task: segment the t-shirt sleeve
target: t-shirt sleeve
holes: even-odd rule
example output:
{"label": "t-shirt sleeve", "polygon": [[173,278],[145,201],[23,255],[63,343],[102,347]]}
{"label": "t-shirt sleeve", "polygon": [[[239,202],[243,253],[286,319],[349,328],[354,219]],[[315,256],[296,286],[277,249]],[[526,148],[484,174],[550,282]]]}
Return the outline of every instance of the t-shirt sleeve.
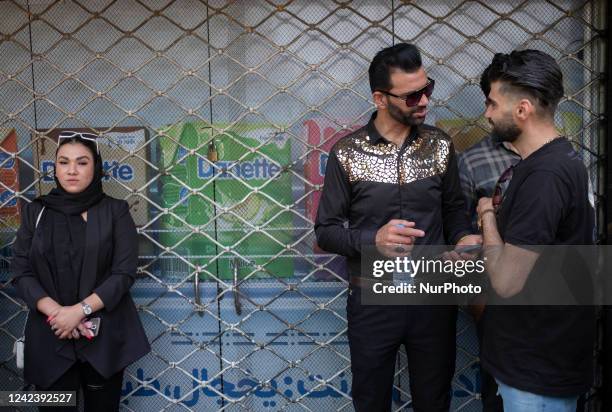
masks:
{"label": "t-shirt sleeve", "polygon": [[549,245],[554,243],[559,225],[567,211],[570,194],[567,186],[559,176],[549,171],[533,171],[522,183],[516,192],[515,199],[508,207],[511,207],[510,218],[503,235],[504,241],[514,245]]}

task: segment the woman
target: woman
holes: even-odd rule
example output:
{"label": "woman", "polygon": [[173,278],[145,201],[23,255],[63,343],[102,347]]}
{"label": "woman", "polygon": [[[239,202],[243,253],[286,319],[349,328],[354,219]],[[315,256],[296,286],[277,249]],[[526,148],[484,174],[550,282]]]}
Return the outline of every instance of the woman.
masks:
{"label": "woman", "polygon": [[[137,233],[126,202],[105,195],[102,188],[103,168],[95,134],[64,132],[59,137],[55,163],[56,188],[23,207],[22,219],[13,248],[12,272],[14,285],[30,309],[25,332],[25,379],[39,390],[83,391],[85,411],[114,411],[119,406],[124,368],[149,352],[150,348],[134,304],[128,292],[134,281],[137,265]],[[95,318],[101,319],[98,327],[94,330]]]}

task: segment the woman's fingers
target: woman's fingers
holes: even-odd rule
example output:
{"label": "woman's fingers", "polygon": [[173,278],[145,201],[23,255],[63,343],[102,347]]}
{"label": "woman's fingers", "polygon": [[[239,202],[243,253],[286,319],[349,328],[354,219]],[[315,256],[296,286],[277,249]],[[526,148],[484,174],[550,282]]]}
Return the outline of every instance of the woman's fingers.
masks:
{"label": "woman's fingers", "polygon": [[84,323],[81,323],[77,326],[79,334],[83,336],[88,336],[89,333],[87,328]]}
{"label": "woman's fingers", "polygon": [[65,331],[60,329],[56,331],[56,336],[60,337],[58,338],[61,339],[70,339],[72,338],[72,334],[71,331]]}
{"label": "woman's fingers", "polygon": [[83,322],[78,325],[78,329],[81,335],[85,337],[90,340],[93,338],[93,332],[87,327],[87,323],[89,323],[91,327],[91,322]]}

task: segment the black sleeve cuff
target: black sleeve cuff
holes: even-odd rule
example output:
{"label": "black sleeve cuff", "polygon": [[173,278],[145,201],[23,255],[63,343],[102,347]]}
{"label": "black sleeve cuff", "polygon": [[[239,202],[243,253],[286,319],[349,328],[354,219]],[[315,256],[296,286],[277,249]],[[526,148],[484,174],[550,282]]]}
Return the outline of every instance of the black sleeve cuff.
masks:
{"label": "black sleeve cuff", "polygon": [[32,277],[23,277],[16,280],[15,283],[16,288],[19,294],[26,304],[31,311],[37,311],[37,302],[41,299],[48,296],[47,292],[43,289],[38,280]]}

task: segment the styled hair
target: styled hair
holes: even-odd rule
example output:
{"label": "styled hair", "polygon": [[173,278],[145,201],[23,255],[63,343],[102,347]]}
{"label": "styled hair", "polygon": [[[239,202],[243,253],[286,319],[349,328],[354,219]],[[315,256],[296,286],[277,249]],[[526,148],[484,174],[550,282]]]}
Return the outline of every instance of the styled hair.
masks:
{"label": "styled hair", "polygon": [[558,104],[564,93],[562,71],[553,57],[539,50],[527,49],[528,50],[514,51],[509,54],[497,53],[494,57],[491,64],[485,69],[481,77],[480,86],[487,97],[489,95],[491,82],[501,81],[501,92],[525,95],[529,98],[547,114],[553,116]]}
{"label": "styled hair", "polygon": [[491,66],[490,64],[489,66],[485,68],[481,75],[480,82],[480,86],[483,93],[485,97],[488,97],[490,90],[491,86],[490,85],[489,74]]}
{"label": "styled hair", "polygon": [[71,144],[78,143],[84,145],[90,152],[92,156],[92,160],[96,160],[98,156],[97,151],[97,147],[95,143],[91,141],[86,139],[82,139],[77,136],[69,138],[61,139],[59,142],[56,152],[56,158],[60,147],[66,144]]}
{"label": "styled hair", "polygon": [[401,70],[408,73],[413,73],[423,66],[420,53],[417,47],[408,43],[401,43],[381,50],[376,54],[369,67],[369,78],[371,91],[387,91],[392,88],[390,77],[393,70]]}

